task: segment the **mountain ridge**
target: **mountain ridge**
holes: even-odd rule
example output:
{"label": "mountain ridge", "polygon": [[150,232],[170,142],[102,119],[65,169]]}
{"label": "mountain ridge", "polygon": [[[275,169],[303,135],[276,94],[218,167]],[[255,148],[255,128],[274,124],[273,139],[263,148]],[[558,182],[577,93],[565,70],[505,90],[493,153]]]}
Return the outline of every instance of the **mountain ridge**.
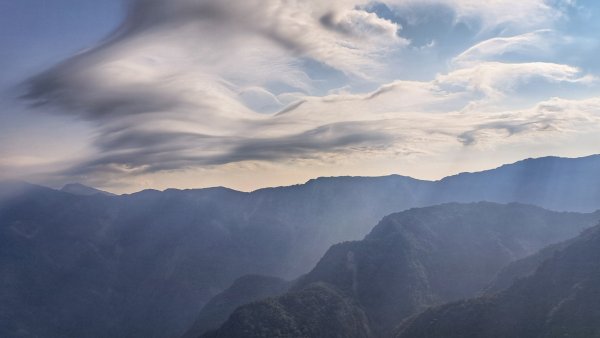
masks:
{"label": "mountain ridge", "polygon": [[540,264],[532,275],[518,280],[507,289],[494,295],[464,300],[432,308],[401,323],[395,334],[396,338],[479,337],[502,338],[566,337],[583,338],[600,336],[600,313],[598,306],[600,299],[600,225],[586,231],[549,256]]}
{"label": "mountain ridge", "polygon": [[[393,173],[393,174],[375,176],[355,175],[327,176],[320,176],[309,179],[307,181],[286,185],[271,186],[263,187],[247,191],[240,190],[225,186],[211,186],[196,188],[174,188],[156,189],[150,188],[123,194],[120,195],[131,195],[147,191],[152,191],[163,192],[168,190],[185,191],[195,191],[217,189],[224,189],[244,193],[253,193],[265,190],[275,190],[283,188],[294,188],[303,186],[318,182],[334,180],[343,180],[362,179],[366,180],[391,178],[408,179],[415,181],[426,183],[436,183],[461,177],[476,174],[487,173],[517,165],[521,165],[537,161],[571,161],[596,159],[600,159],[600,153],[576,157],[552,156],[531,157],[504,164],[491,168],[473,171],[465,171],[452,174],[436,179],[422,179],[406,175]],[[5,180],[1,180],[0,184],[8,182],[20,182],[48,188],[42,184],[31,183],[23,180],[14,180],[9,179]],[[80,183],[69,183],[76,184],[101,191],[103,191]],[[104,192],[113,195],[119,195],[108,192]],[[59,191],[62,189],[54,189]]]}
{"label": "mountain ridge", "polygon": [[[302,290],[318,285],[325,285],[347,298],[346,304],[356,304],[341,311],[351,312],[355,309],[365,312],[368,337],[385,337],[399,321],[431,306],[476,295],[484,289],[504,266],[514,260],[529,255],[546,246],[576,235],[582,230],[600,221],[600,214],[583,214],[549,211],[538,207],[514,203],[504,205],[487,202],[465,204],[450,203],[429,207],[410,209],[384,217],[363,240],[338,243],[332,246],[310,272],[300,278],[286,295],[264,302],[259,301],[238,308],[221,328],[203,337],[237,337],[243,335],[247,337],[269,337],[260,332],[288,332],[291,328],[269,323],[272,310],[277,313],[276,318],[290,318],[291,322],[314,322],[310,315],[296,308],[286,308],[279,312],[270,306],[284,296],[298,304],[304,303]],[[345,332],[350,336],[365,336],[340,325],[333,332]],[[320,292],[310,293],[311,301],[319,303]],[[318,328],[312,327],[309,332],[320,332]],[[320,333],[314,337],[328,337]],[[323,297],[330,297],[324,292]]]}
{"label": "mountain ridge", "polygon": [[101,190],[88,186],[84,185],[80,183],[70,183],[63,186],[59,191],[70,193],[75,195],[88,196],[98,195],[109,196],[115,196],[115,194]]}
{"label": "mountain ridge", "polygon": [[[321,178],[303,185],[263,189],[248,193],[225,188],[148,190],[117,196],[79,196],[39,186],[20,184],[0,184],[0,258],[11,268],[4,273],[9,284],[3,289],[5,298],[21,297],[11,311],[22,315],[22,327],[38,329],[47,336],[95,332],[100,336],[114,335],[115,331],[161,337],[182,335],[192,324],[203,305],[242,276],[248,274],[269,275],[290,280],[310,270],[334,243],[362,239],[383,216],[403,210],[455,201],[465,203],[486,200],[499,203],[516,202],[541,206],[548,209],[588,212],[600,208],[600,178],[597,174],[600,156],[580,160],[560,159],[526,161],[515,169],[509,165],[500,171],[469,175],[441,183],[422,181],[397,175],[368,178]],[[21,288],[28,283],[41,296],[65,293],[65,298],[53,298],[47,303],[63,311],[34,308]],[[103,320],[82,327],[73,319],[87,312]],[[520,178],[521,166],[536,168],[538,176]],[[69,288],[58,281],[66,275],[87,277],[69,280],[76,285]],[[53,283],[34,278],[42,270]],[[82,304],[79,299],[91,299],[96,307]],[[173,314],[163,318],[165,310]]]}

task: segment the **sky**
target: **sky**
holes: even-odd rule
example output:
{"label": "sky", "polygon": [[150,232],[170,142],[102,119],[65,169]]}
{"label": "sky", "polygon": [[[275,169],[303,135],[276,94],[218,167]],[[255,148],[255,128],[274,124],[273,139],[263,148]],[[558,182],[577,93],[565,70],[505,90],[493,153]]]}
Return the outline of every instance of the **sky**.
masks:
{"label": "sky", "polygon": [[577,0],[393,0],[376,2],[349,0],[245,0],[0,0],[0,179],[20,179],[55,187],[75,181],[119,193],[150,189],[224,186],[246,191],[263,187],[296,184],[320,176],[371,176],[398,174],[424,179],[437,179],[460,172],[484,170],[530,157],[553,156],[576,157],[600,153],[600,2]]}

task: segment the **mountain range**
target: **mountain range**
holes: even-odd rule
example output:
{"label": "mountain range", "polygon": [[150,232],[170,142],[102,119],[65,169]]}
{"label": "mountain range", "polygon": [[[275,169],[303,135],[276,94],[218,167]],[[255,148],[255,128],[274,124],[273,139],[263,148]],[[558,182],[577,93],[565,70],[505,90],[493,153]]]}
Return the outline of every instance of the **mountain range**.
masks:
{"label": "mountain range", "polygon": [[97,189],[78,183],[72,183],[64,185],[60,190],[61,191],[76,195],[89,196],[97,195],[114,196],[114,194]]}
{"label": "mountain range", "polygon": [[[560,211],[592,212],[600,207],[600,155],[570,159],[552,157],[526,160],[484,172],[459,174],[436,181],[424,181],[402,176],[320,178],[295,186],[263,189],[248,193],[222,188],[187,190],[147,190],[132,194],[114,196],[94,190],[65,188],[61,191],[19,182],[0,182],[0,267],[2,274],[0,293],[0,321],[9,324],[0,326],[0,336],[43,337],[85,336],[90,337],[173,337],[182,335],[196,324],[204,308],[215,297],[244,275],[263,275],[295,281],[290,293],[325,294],[339,307],[348,308],[347,317],[336,318],[341,322],[353,318],[367,321],[358,330],[378,335],[392,325],[385,309],[379,311],[365,304],[368,292],[359,288],[357,295],[347,298],[348,289],[331,282],[319,266],[348,250],[368,253],[378,231],[373,230],[363,241],[344,243],[327,250],[333,244],[361,239],[386,215],[409,209],[451,202],[520,202]],[[462,289],[446,290],[435,285],[441,277],[432,279],[421,295],[411,301],[407,314],[430,305],[474,295],[485,279],[502,268],[505,263],[525,256],[546,245],[572,237],[583,228],[583,223],[564,220],[564,232],[538,233],[530,238],[513,237],[508,246],[488,270],[475,273],[478,277]],[[212,329],[223,320],[223,314],[246,300],[233,299],[207,328]],[[431,239],[404,239],[413,245],[442,245]],[[526,225],[516,234],[531,236],[528,232],[541,224],[537,220],[529,229]],[[463,233],[466,239],[483,235],[473,229]],[[411,283],[422,284],[416,269]],[[589,217],[593,214],[567,214],[576,217]],[[474,254],[489,248],[472,248]],[[339,275],[345,284],[350,279],[345,275]],[[427,264],[441,264],[431,257]],[[331,264],[343,265],[341,260],[332,260]],[[393,250],[384,255],[400,255]],[[357,260],[368,256],[354,254]],[[398,304],[385,305],[394,309]]]}
{"label": "mountain range", "polygon": [[[522,204],[500,204],[482,202],[467,204],[453,203],[430,207],[412,209],[385,217],[363,240],[333,245],[315,267],[307,274],[299,279],[285,295],[256,302],[238,308],[218,330],[208,333],[204,337],[387,337],[401,321],[432,306],[475,296],[485,291],[500,271],[512,262],[532,254],[552,243],[578,235],[582,230],[600,222],[600,214],[560,213]],[[360,318],[360,325],[348,326],[349,318]],[[513,281],[523,276],[514,273]],[[334,318],[321,323],[322,317]],[[307,307],[318,307],[309,311]]]}
{"label": "mountain range", "polygon": [[492,338],[509,337],[521,338],[562,337],[585,338],[600,336],[600,252],[600,225],[587,231],[554,251],[552,255],[538,265],[533,274],[518,280],[507,289],[496,294],[452,303],[431,309],[402,323],[396,333],[396,338],[447,337],[488,337]]}

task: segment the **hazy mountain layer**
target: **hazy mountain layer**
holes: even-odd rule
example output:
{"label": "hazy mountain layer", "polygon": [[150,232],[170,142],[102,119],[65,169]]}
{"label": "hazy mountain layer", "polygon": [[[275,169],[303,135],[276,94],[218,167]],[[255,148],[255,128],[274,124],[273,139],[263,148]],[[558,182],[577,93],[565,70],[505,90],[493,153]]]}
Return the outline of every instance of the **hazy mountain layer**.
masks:
{"label": "hazy mountain layer", "polygon": [[207,338],[238,337],[250,338],[293,337],[328,338],[366,338],[371,336],[367,318],[364,312],[354,300],[333,286],[323,283],[313,283],[300,290],[275,298],[268,299],[237,309],[223,326],[217,330],[201,336]]}
{"label": "hazy mountain layer", "polygon": [[454,303],[429,310],[403,324],[396,335],[400,338],[445,337],[537,338],[546,337],[570,337],[579,338],[600,337],[600,259],[600,228],[596,227],[582,235],[539,265],[534,274],[517,282],[508,289],[496,295]]}
{"label": "hazy mountain layer", "polygon": [[0,184],[0,259],[3,275],[0,297],[0,320],[11,323],[11,329],[1,328],[5,332],[52,337],[73,336],[127,336],[166,337],[180,335],[190,328],[205,303],[244,274],[260,274],[292,279],[312,268],[332,244],[361,238],[385,215],[410,208],[452,201],[467,202],[485,200],[502,202],[517,201],[563,210],[589,211],[600,207],[600,155],[578,159],[547,158],[523,161],[481,173],[456,175],[437,182],[422,181],[400,176],[372,178],[349,177],[316,179],[299,186],[263,189],[248,194],[222,188],[191,190],[145,191],[125,196],[82,196],[29,185],[11,183]]}
{"label": "hazy mountain layer", "polygon": [[100,190],[90,187],[77,183],[72,183],[64,186],[60,191],[70,193],[75,195],[90,196],[96,195],[98,194],[108,196],[115,196],[113,194]]}
{"label": "hazy mountain layer", "polygon": [[511,263],[501,270],[489,286],[487,286],[482,295],[491,295],[504,290],[511,286],[516,280],[527,277],[534,274],[541,263],[554,255],[559,251],[565,248],[578,238],[574,238],[559,243],[550,245],[534,254],[515,261]]}
{"label": "hazy mountain layer", "polygon": [[[327,285],[345,298],[347,304],[354,304],[364,311],[368,319],[370,336],[384,336],[403,319],[430,306],[477,295],[488,285],[500,270],[510,262],[533,253],[547,245],[578,234],[583,229],[597,223],[600,218],[600,214],[558,213],[531,206],[516,204],[503,205],[490,203],[462,204],[453,203],[432,207],[413,209],[385,217],[364,240],[333,245],[312,271],[298,281],[287,296],[300,304],[304,303],[302,290],[318,283]],[[258,302],[239,308],[215,335],[220,337],[263,336],[260,332],[277,332],[279,322],[261,318],[265,304]],[[310,319],[302,317],[303,312],[293,315],[285,311],[277,316],[291,317],[290,322],[312,323]],[[347,327],[336,327],[341,332],[353,332]],[[316,327],[308,327],[313,331],[318,332]]]}
{"label": "hazy mountain layer", "polygon": [[207,331],[216,329],[224,323],[232,312],[238,307],[252,302],[270,297],[278,296],[286,292],[293,283],[279,278],[273,277],[254,275],[247,275],[236,280],[229,288],[212,298],[203,308],[194,324],[184,337],[197,337]]}

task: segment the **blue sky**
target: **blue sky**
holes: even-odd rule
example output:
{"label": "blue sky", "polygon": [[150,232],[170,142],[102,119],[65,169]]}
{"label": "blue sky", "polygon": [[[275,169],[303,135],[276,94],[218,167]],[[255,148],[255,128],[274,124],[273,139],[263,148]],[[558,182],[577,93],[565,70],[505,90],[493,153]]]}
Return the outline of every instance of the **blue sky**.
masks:
{"label": "blue sky", "polygon": [[0,43],[3,47],[0,53],[0,67],[4,70],[0,84],[5,89],[16,82],[23,81],[24,77],[34,75],[69,57],[80,50],[93,47],[116,27],[123,18],[123,3],[119,0],[94,1],[90,0],[22,0],[18,1],[2,0],[0,4]]}
{"label": "blue sky", "polygon": [[592,1],[557,0],[491,1],[459,0],[321,1],[145,0],[118,1],[66,0],[0,0],[0,137],[0,179],[24,179],[53,186],[77,181],[119,192],[133,191],[145,188],[224,186],[247,190],[265,186],[298,183],[317,176],[402,174],[433,180],[456,172],[479,170],[528,157],[551,155],[581,156],[600,152],[597,136],[600,128],[599,3]]}

